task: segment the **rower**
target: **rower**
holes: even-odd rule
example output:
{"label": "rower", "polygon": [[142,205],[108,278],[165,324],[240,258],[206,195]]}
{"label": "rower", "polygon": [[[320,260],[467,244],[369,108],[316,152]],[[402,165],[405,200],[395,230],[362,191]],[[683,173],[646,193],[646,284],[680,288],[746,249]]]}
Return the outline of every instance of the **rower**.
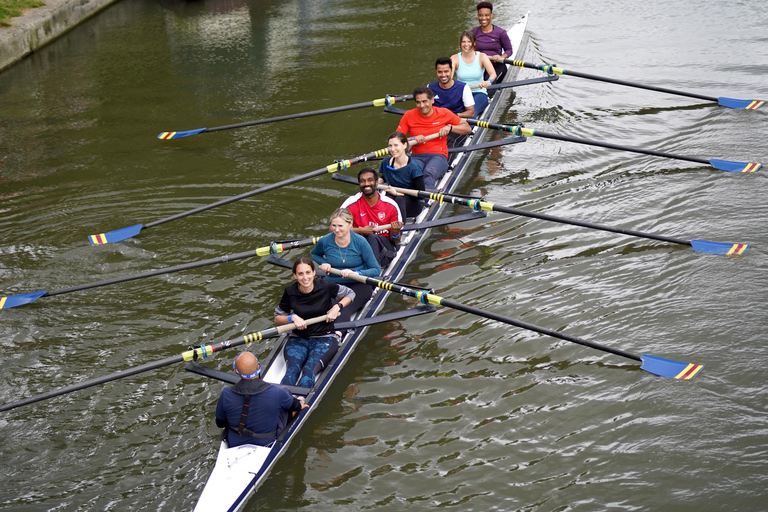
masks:
{"label": "rower", "polygon": [[[294,261],[292,268],[295,282],[286,287],[279,304],[275,309],[275,324],[280,325],[294,324],[295,328],[290,334],[284,349],[286,369],[280,384],[293,386],[298,382],[298,386],[305,388],[313,388],[316,375],[335,354],[338,349],[341,335],[338,331],[334,333],[334,321],[340,317],[343,309],[351,305],[355,298],[355,293],[347,287],[330,281],[317,279],[315,265],[311,258],[301,257]],[[316,317],[326,315],[325,321],[309,325],[305,319]],[[322,359],[323,363],[318,366]]]}
{"label": "rower", "polygon": [[475,117],[475,101],[471,90],[468,84],[453,79],[453,65],[450,57],[440,57],[435,62],[435,69],[437,77],[437,81],[429,84],[428,87],[432,90],[434,97],[434,105],[438,107],[447,108],[460,117],[464,119]]}
{"label": "rower", "polygon": [[285,388],[268,383],[259,378],[260,364],[256,356],[249,352],[242,352],[234,359],[233,368],[240,379],[234,386],[223,389],[220,395],[215,412],[216,426],[227,429],[227,439],[229,448],[245,444],[253,444],[266,446],[273,442],[286,426],[289,413],[309,407],[304,401],[303,397],[295,398]]}
{"label": "rower", "polygon": [[[493,25],[492,21],[493,17],[493,7],[491,2],[483,1],[478,3],[476,7],[479,26],[472,29],[476,39],[476,50],[485,54],[490,58],[497,76],[496,81],[501,82],[507,68],[503,60],[510,57],[513,53],[513,48],[509,37],[507,33],[503,28]],[[484,78],[490,78],[487,73]]]}
{"label": "rower", "polygon": [[423,209],[423,204],[418,198],[397,192],[393,187],[422,191],[425,190],[423,172],[420,164],[410,156],[410,146],[407,138],[402,132],[394,131],[388,138],[387,146],[390,156],[384,157],[379,167],[380,176],[379,181],[380,185],[386,183],[391,187],[385,192],[395,200],[404,218],[417,217]]}
{"label": "rower", "polygon": [[[417,108],[407,111],[402,117],[396,130],[414,138],[418,145],[412,149],[412,158],[418,161],[423,169],[425,185],[426,189],[434,189],[438,180],[444,175],[448,167],[448,156],[447,137],[448,133],[469,134],[472,130],[466,121],[447,109],[434,106],[434,96],[432,90],[428,87],[415,87],[413,95]],[[426,142],[426,136],[434,133],[437,128],[440,137]]]}
{"label": "rower", "polygon": [[[396,248],[403,223],[403,218],[397,203],[390,197],[380,194],[377,189],[378,179],[376,171],[371,168],[364,168],[358,174],[358,180],[360,192],[343,201],[342,208],[347,208],[353,215],[352,231],[364,237],[370,246],[379,265],[383,268],[387,266],[396,255]],[[375,232],[374,228],[391,223],[391,228]]]}
{"label": "rower", "polygon": [[327,276],[325,280],[350,288],[354,293],[354,299],[351,304],[345,306],[338,318],[338,322],[347,322],[355,312],[359,310],[370,300],[373,290],[371,286],[354,280],[348,277],[352,272],[366,277],[380,276],[381,268],[376,259],[370,246],[366,241],[364,237],[352,231],[353,216],[347,208],[339,208],[331,214],[329,228],[331,232],[320,239],[311,251],[311,257],[327,275],[332,267],[341,270],[341,277],[334,275]]}

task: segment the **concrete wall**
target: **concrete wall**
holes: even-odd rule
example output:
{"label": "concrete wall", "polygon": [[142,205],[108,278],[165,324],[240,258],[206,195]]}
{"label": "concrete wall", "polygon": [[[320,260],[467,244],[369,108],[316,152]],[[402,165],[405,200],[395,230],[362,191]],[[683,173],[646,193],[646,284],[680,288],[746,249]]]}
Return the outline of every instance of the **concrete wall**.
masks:
{"label": "concrete wall", "polygon": [[118,0],[45,0],[47,5],[26,11],[23,16],[10,19],[12,27],[0,27],[0,70],[4,69],[44,46],[98,12]]}

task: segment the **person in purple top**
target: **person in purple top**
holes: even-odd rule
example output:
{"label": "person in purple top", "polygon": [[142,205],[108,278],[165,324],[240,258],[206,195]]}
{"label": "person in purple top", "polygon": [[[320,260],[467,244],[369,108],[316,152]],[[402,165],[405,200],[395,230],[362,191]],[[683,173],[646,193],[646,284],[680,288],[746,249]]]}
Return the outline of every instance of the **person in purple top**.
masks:
{"label": "person in purple top", "polygon": [[491,2],[484,1],[477,3],[477,15],[480,26],[472,29],[476,39],[476,50],[484,53],[491,59],[497,74],[496,83],[500,82],[506,70],[506,66],[503,61],[512,55],[513,49],[507,32],[503,29],[492,24],[493,12],[493,7]]}

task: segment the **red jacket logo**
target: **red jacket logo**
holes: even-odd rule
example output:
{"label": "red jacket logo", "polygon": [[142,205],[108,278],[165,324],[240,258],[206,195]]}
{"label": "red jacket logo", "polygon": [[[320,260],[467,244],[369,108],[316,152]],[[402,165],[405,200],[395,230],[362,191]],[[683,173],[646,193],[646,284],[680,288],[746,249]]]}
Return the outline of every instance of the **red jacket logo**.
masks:
{"label": "red jacket logo", "polygon": [[384,221],[384,220],[386,216],[385,212],[378,212],[377,214],[380,221]]}

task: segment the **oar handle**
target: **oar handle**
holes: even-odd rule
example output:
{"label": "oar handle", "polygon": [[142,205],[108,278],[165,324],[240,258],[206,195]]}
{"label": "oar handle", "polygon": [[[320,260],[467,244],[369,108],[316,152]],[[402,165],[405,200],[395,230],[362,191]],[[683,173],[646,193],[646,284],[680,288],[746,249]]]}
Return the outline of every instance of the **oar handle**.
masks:
{"label": "oar handle", "polygon": [[409,195],[415,197],[419,197],[419,193],[420,191],[409,189],[380,184],[378,187],[381,190],[393,190],[400,194]]}
{"label": "oar handle", "polygon": [[[277,331],[280,334],[296,329],[296,324],[292,323],[281,325],[276,327]],[[327,321],[327,314],[322,316],[314,317],[304,321],[308,325],[312,325]]]}
{"label": "oar handle", "polygon": [[[433,140],[440,137],[439,133],[440,132],[425,136],[425,142],[428,141]],[[412,147],[418,144],[420,144],[415,140],[417,139],[412,139],[408,141],[409,146]]]}

